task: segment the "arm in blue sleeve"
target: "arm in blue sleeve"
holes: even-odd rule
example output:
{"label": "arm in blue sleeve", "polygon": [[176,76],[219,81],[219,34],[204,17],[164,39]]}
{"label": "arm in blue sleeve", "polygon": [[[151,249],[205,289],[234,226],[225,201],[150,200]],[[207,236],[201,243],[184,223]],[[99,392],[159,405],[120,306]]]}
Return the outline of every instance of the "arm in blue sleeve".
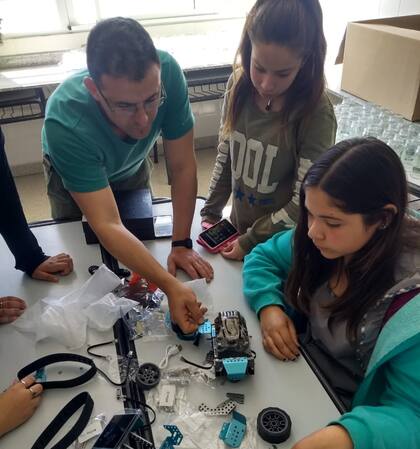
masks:
{"label": "arm in blue sleeve", "polygon": [[262,244],[257,245],[245,259],[243,270],[243,287],[244,295],[252,309],[258,314],[262,308],[271,305],[277,305],[287,309],[284,298],[284,286],[291,266],[292,256],[292,243],[294,230],[289,230],[277,234]]}
{"label": "arm in blue sleeve", "polygon": [[16,261],[15,268],[23,271],[31,276],[33,272],[42,262],[48,258],[43,252],[32,232],[30,230],[27,223],[10,169],[8,164],[4,146],[4,137],[0,128],[0,185],[1,203],[3,212],[0,219],[0,232],[10,250],[14,256]]}
{"label": "arm in blue sleeve", "polygon": [[385,364],[378,375],[380,384],[385,386],[378,400],[370,404],[358,404],[350,411],[341,416],[339,420],[331,424],[338,424],[343,426],[348,432],[354,444],[354,449],[394,449],[398,447],[406,449],[418,449],[420,444],[420,344],[412,344],[410,348],[404,350]]}

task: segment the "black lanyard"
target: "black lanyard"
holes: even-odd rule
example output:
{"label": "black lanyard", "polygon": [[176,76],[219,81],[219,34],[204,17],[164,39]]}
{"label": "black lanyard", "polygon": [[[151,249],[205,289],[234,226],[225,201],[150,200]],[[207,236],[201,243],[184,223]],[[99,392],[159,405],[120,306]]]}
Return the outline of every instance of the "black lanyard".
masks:
{"label": "black lanyard", "polygon": [[89,365],[90,369],[79,376],[71,379],[60,381],[53,381],[39,382],[43,387],[44,389],[65,388],[71,388],[82,384],[93,378],[97,371],[97,368],[93,360],[89,358],[77,354],[65,353],[55,353],[38,359],[21,369],[17,374],[18,379],[20,380],[38,370],[54,363],[71,361]]}
{"label": "black lanyard", "polygon": [[53,420],[40,435],[34,444],[31,449],[44,449],[69,419],[79,408],[83,406],[83,409],[77,421],[67,434],[57,443],[50,449],[67,449],[82,433],[90,419],[94,404],[93,400],[88,392],[82,392],[65,405],[65,406],[56,416]]}
{"label": "black lanyard", "polygon": [[[93,409],[94,403],[88,392],[82,392],[75,397],[68,403],[64,407],[42,433],[35,442],[31,449],[44,449],[74,413],[83,406],[83,410],[77,421],[69,432],[58,442],[50,449],[66,449],[79,437],[88,423]],[[56,353],[38,359],[21,369],[17,374],[18,379],[20,380],[38,370],[54,363],[71,361],[85,364],[90,366],[89,370],[84,373],[80,376],[67,380],[61,381],[51,381],[39,382],[44,389],[67,388],[75,387],[84,383],[91,379],[97,373],[97,368],[92,359],[75,354],[67,353]]]}

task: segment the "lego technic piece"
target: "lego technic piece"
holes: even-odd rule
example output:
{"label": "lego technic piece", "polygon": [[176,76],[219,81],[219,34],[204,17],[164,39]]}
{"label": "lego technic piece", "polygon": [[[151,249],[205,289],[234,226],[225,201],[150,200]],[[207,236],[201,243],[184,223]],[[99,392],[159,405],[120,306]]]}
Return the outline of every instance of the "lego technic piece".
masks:
{"label": "lego technic piece", "polygon": [[226,375],[229,381],[240,381],[246,374],[253,375],[255,364],[254,365],[255,354],[250,348],[250,341],[245,320],[238,311],[227,311],[219,313],[214,322],[214,337],[212,339],[214,366],[216,376],[221,376]]}
{"label": "lego technic piece", "polygon": [[170,413],[174,412],[175,403],[176,399],[176,386],[172,384],[161,385],[161,390],[159,395],[158,404],[158,409]]}
{"label": "lego technic piece", "polygon": [[276,407],[269,407],[264,409],[258,414],[257,421],[257,429],[258,433],[263,440],[269,443],[276,444],[284,442],[289,438],[291,430],[291,420],[288,414],[284,411]]}
{"label": "lego technic piece", "polygon": [[239,404],[244,404],[245,400],[245,395],[240,393],[235,393],[227,392],[226,394],[227,398]]}
{"label": "lego technic piece", "polygon": [[[250,349],[250,339],[248,334],[245,320],[238,311],[225,311],[219,313],[212,325],[207,319],[203,324],[199,326],[197,331],[191,334],[183,334],[181,329],[171,321],[168,313],[165,322],[176,332],[178,337],[184,340],[191,340],[197,343],[200,336],[205,334],[209,335],[212,343],[211,358],[211,362],[214,367],[216,377],[221,376],[226,376],[228,380],[235,381],[241,380],[246,374],[253,375],[255,365],[254,361],[255,357],[255,352]],[[202,366],[185,359],[181,356],[181,360],[194,366],[204,369],[209,369],[213,366]]]}
{"label": "lego technic piece", "polygon": [[178,338],[185,341],[194,341],[198,338],[200,334],[199,334],[198,330],[194,332],[189,334],[185,334],[179,326],[171,320],[170,314],[168,310],[165,316],[165,323],[168,329],[172,329],[173,332],[175,332]]}
{"label": "lego technic piece", "polygon": [[35,374],[35,378],[37,383],[45,382],[47,381],[47,377],[45,369],[45,367],[38,369]]}
{"label": "lego technic piece", "polygon": [[144,390],[149,390],[158,385],[160,381],[160,377],[161,375],[160,370],[158,366],[152,363],[145,363],[139,366],[136,378],[137,382],[142,388]]}
{"label": "lego technic piece", "polygon": [[206,319],[198,328],[198,332],[201,334],[208,334],[212,337],[215,337],[215,331],[214,327],[208,319]]}
{"label": "lego technic piece", "polygon": [[[136,433],[132,432],[129,434],[140,443],[142,449],[155,449],[155,445],[141,436]],[[140,446],[136,445],[136,448]]]}
{"label": "lego technic piece", "polygon": [[225,444],[231,447],[236,448],[240,446],[242,442],[246,432],[246,417],[238,412],[233,411],[232,416],[232,420],[223,424],[219,436],[219,438],[223,440]]}
{"label": "lego technic piece", "polygon": [[208,416],[226,416],[230,414],[236,407],[236,403],[230,400],[226,400],[217,406],[218,407],[212,408],[208,407],[207,405],[203,403],[199,405],[198,410]]}
{"label": "lego technic piece", "polygon": [[163,425],[164,428],[168,430],[171,434],[171,435],[166,438],[163,442],[160,447],[160,449],[174,449],[174,446],[177,446],[181,444],[183,437],[183,435],[180,431],[178,427],[174,425]]}

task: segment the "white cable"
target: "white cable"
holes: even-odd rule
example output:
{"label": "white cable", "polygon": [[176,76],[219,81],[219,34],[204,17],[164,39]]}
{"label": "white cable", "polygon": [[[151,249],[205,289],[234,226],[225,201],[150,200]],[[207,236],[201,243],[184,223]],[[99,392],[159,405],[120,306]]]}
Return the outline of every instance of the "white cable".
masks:
{"label": "white cable", "polygon": [[169,345],[166,347],[165,354],[164,358],[160,361],[159,365],[158,365],[160,369],[164,369],[167,368],[169,362],[169,358],[177,354],[182,350],[182,346],[179,344],[172,344],[174,345]]}

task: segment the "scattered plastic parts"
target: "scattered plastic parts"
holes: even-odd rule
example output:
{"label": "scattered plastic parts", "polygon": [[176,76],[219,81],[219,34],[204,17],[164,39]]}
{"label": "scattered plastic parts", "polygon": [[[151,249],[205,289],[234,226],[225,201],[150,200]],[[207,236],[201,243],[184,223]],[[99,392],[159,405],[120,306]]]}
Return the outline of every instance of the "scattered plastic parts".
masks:
{"label": "scattered plastic parts", "polygon": [[[141,446],[142,449],[155,449],[155,445],[141,436],[134,432],[131,432],[130,435],[139,442],[140,442]],[[136,447],[138,447],[137,444]]]}
{"label": "scattered plastic parts", "polygon": [[181,351],[182,351],[182,345],[178,344],[174,344],[172,345],[168,345],[165,350],[165,355],[162,359],[159,364],[159,368],[162,369],[166,369],[168,366],[169,362],[169,358],[177,354]]}
{"label": "scattered plastic parts", "polygon": [[218,407],[212,408],[208,407],[207,405],[203,403],[199,405],[198,409],[206,415],[209,416],[226,416],[230,414],[236,407],[236,403],[230,400],[226,400],[217,406]]}
{"label": "scattered plastic parts", "polygon": [[240,446],[242,442],[246,432],[246,417],[238,412],[233,410],[232,416],[232,420],[223,424],[219,436],[219,438],[223,440],[226,445],[236,448]]}
{"label": "scattered plastic parts", "polygon": [[247,372],[248,362],[247,357],[231,357],[222,359],[222,364],[225,371],[228,379],[233,382],[238,381],[244,378]]}
{"label": "scattered plastic parts", "polygon": [[230,310],[219,313],[214,322],[214,329],[215,335],[212,339],[214,366],[216,376],[225,376],[232,381],[239,381],[246,375],[253,375],[255,366],[254,360],[256,355],[250,348],[250,341],[245,320],[239,312],[235,310]]}
{"label": "scattered plastic parts", "polygon": [[160,377],[161,375],[160,370],[158,366],[152,363],[145,363],[139,366],[136,379],[138,383],[144,390],[149,390],[158,385],[160,381]]}
{"label": "scattered plastic parts", "polygon": [[[131,276],[131,272],[127,269],[123,268],[118,268],[118,272],[116,274],[118,277],[123,278],[128,278]],[[99,266],[97,265],[92,265],[88,267],[88,270],[89,274],[93,275],[99,268]]]}
{"label": "scattered plastic parts", "polygon": [[174,446],[178,446],[182,442],[183,436],[178,427],[174,425],[163,425],[164,428],[168,430],[171,434],[171,435],[166,438],[163,442],[160,447],[160,449],[174,449]]}
{"label": "scattered plastic parts", "polygon": [[189,334],[185,334],[179,326],[178,324],[174,323],[171,319],[169,311],[168,310],[165,316],[165,322],[168,328],[175,332],[178,338],[185,341],[195,341],[200,335],[198,331],[198,330],[194,332]]}
{"label": "scattered plastic parts", "polygon": [[207,319],[203,324],[202,323],[194,333],[188,334],[184,334],[179,326],[172,322],[168,311],[165,317],[165,322],[168,328],[172,329],[180,339],[193,341],[198,346],[199,338],[203,335],[209,335],[212,343],[212,357],[211,366],[202,366],[181,357],[183,361],[199,368],[208,369],[214,366],[215,376],[226,376],[228,380],[235,382],[240,380],[246,375],[253,375],[255,368],[255,352],[250,349],[250,341],[245,320],[239,312],[235,310],[227,310],[229,311],[220,312],[212,325]]}
{"label": "scattered plastic parts", "polygon": [[41,368],[37,370],[35,374],[35,379],[37,383],[41,382],[45,382],[47,381],[47,377],[46,373],[45,368]]}
{"label": "scattered plastic parts", "polygon": [[198,332],[201,334],[208,334],[212,337],[215,337],[215,329],[214,327],[208,319],[206,319],[198,328]]}
{"label": "scattered plastic parts", "polygon": [[159,410],[164,411],[168,413],[173,413],[175,405],[176,397],[176,386],[173,384],[166,384],[161,387],[159,398],[158,401],[158,406]]}
{"label": "scattered plastic parts", "polygon": [[245,400],[245,395],[240,393],[233,393],[227,392],[229,393],[226,393],[227,398],[239,404],[244,404]]}
{"label": "scattered plastic parts", "polygon": [[264,409],[258,414],[257,421],[257,429],[258,433],[263,440],[269,443],[276,444],[284,442],[289,438],[291,430],[291,419],[287,413],[279,408],[275,407],[269,407]]}

